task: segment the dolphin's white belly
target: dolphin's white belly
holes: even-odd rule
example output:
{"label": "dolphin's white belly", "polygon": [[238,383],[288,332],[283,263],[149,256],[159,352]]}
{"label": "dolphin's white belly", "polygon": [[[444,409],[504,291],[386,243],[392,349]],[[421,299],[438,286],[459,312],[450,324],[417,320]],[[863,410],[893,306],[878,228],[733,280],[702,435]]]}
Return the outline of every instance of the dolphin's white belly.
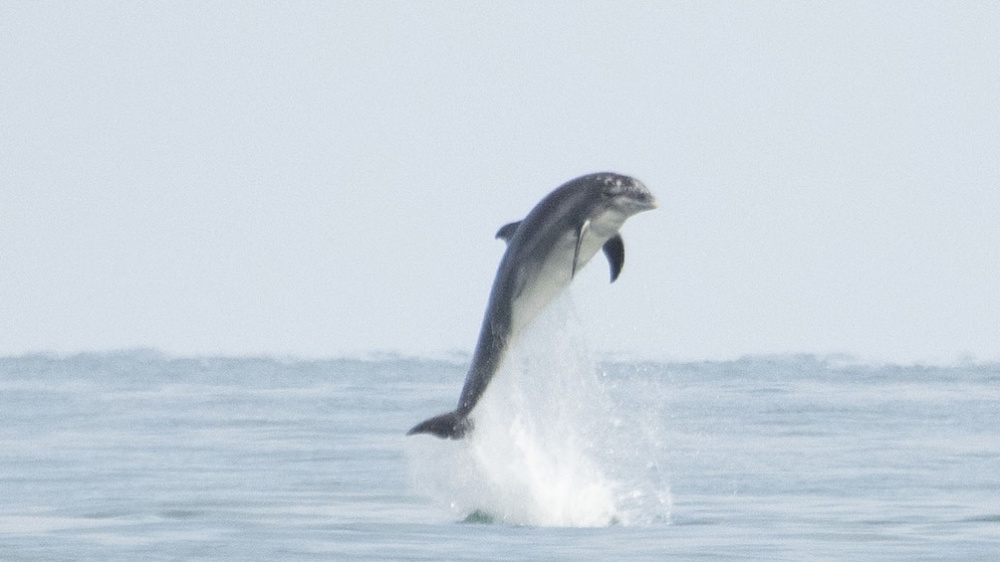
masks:
{"label": "dolphin's white belly", "polygon": [[[576,253],[577,233],[569,230],[554,243],[545,260],[532,269],[519,271],[515,274],[526,276],[521,291],[515,298],[512,308],[512,333],[516,334],[536,317],[572,281],[574,269],[574,257]],[[585,232],[577,258],[576,271],[578,271],[591,260],[611,235],[615,234],[615,229],[605,236],[605,229],[591,229]]]}

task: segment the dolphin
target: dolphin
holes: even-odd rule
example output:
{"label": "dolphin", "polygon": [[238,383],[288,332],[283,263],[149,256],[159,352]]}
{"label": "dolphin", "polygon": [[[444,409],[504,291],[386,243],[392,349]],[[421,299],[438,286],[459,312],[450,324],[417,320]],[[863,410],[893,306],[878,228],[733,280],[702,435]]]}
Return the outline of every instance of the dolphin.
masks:
{"label": "dolphin", "polygon": [[441,438],[460,439],[473,427],[469,416],[502,363],[507,350],[516,336],[569,284],[579,270],[602,248],[610,264],[612,282],[616,281],[624,262],[624,246],[619,230],[627,218],[637,213],[656,208],[656,199],[641,182],[628,176],[606,172],[587,175],[572,180],[555,189],[539,202],[523,220],[504,225],[495,236],[508,244],[497,271],[471,365],[455,410],[426,420],[411,428],[407,435],[430,433]]}

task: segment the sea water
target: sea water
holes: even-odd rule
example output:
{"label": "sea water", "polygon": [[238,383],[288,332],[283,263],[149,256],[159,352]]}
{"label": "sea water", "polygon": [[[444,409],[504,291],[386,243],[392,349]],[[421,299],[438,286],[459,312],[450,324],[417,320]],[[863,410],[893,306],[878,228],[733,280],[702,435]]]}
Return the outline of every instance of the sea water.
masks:
{"label": "sea water", "polygon": [[43,354],[0,358],[0,560],[990,560],[1000,556],[1000,365],[977,363],[936,366],[865,365],[843,357],[787,356],[690,363],[595,360],[572,328],[572,309],[558,309],[523,335],[476,411],[474,433],[460,441],[403,435],[411,425],[455,406],[468,360],[382,356],[360,359],[173,357],[146,350],[64,356]]}

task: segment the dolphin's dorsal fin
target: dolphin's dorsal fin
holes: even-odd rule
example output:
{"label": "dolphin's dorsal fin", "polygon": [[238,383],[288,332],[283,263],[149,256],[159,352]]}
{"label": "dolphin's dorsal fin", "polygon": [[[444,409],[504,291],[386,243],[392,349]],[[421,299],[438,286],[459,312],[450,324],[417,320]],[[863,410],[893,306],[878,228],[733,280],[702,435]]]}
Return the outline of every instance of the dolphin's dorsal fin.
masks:
{"label": "dolphin's dorsal fin", "polygon": [[612,284],[617,279],[622,269],[624,261],[624,244],[620,234],[616,234],[607,240],[603,246],[603,251],[609,261]]}
{"label": "dolphin's dorsal fin", "polygon": [[577,238],[575,246],[572,267],[571,278],[575,278],[575,273],[578,269],[579,255],[583,240],[589,228],[590,220],[586,219],[581,225],[577,233]]}
{"label": "dolphin's dorsal fin", "polygon": [[510,240],[511,240],[522,221],[517,221],[505,225],[500,228],[496,233],[495,238],[502,239],[509,244]]}

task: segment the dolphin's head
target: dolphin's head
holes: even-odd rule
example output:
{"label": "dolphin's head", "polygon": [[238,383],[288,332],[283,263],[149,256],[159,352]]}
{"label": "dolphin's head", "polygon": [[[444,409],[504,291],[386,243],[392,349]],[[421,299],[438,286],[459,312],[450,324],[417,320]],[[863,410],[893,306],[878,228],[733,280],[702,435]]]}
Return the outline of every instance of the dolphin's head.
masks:
{"label": "dolphin's head", "polygon": [[657,200],[642,182],[629,176],[610,172],[601,172],[578,177],[560,186],[536,205],[524,220],[504,227],[497,235],[513,243],[512,237],[524,232],[528,238],[538,238],[538,231],[551,227],[557,230],[574,229],[575,233],[586,224],[589,230],[600,237],[609,238],[615,234],[628,218],[640,212],[657,208]]}
{"label": "dolphin's head", "polygon": [[582,176],[572,180],[551,194],[571,197],[576,200],[577,225],[586,220],[590,229],[600,236],[609,237],[615,234],[627,218],[640,212],[657,208],[657,200],[642,182],[629,176],[610,172],[603,172]]}
{"label": "dolphin's head", "polygon": [[610,211],[616,211],[628,216],[658,207],[656,199],[644,184],[638,180],[629,176],[613,173],[597,173],[582,178],[600,202],[600,206]]}

